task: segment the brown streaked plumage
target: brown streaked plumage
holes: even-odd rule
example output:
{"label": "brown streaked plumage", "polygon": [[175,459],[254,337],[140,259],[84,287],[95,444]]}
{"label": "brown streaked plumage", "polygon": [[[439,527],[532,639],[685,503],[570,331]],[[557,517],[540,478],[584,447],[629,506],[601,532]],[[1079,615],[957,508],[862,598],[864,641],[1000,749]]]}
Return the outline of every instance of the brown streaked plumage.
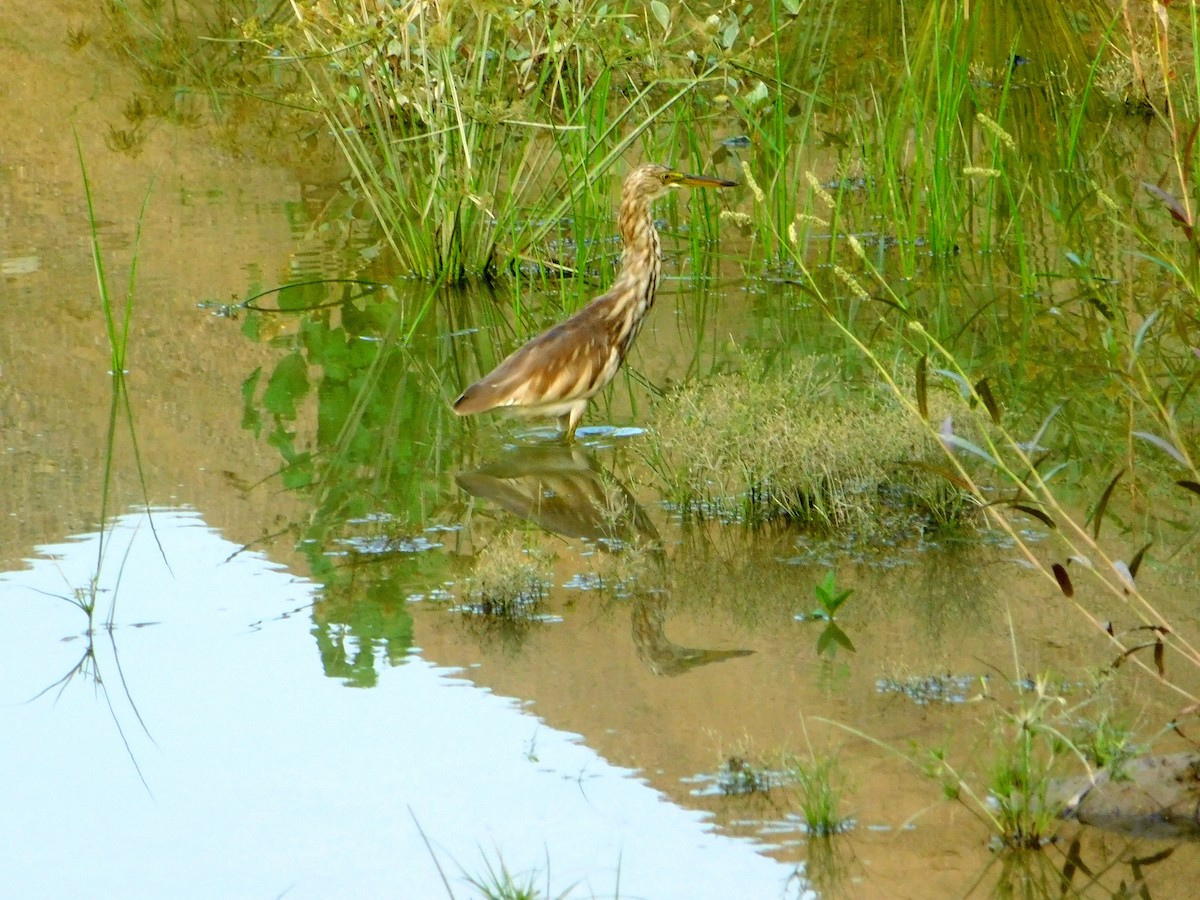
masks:
{"label": "brown streaked plumage", "polygon": [[567,320],[536,336],[501,362],[493,371],[466,389],[452,407],[459,416],[503,408],[527,415],[555,416],[563,420],[565,438],[570,442],[589,401],[615,377],[655,298],[661,263],[659,239],[651,213],[652,202],[678,186],[729,187],[737,182],[685,174],[660,164],[646,164],[634,169],[624,181],[617,225],[624,244],[621,269],[612,287]]}

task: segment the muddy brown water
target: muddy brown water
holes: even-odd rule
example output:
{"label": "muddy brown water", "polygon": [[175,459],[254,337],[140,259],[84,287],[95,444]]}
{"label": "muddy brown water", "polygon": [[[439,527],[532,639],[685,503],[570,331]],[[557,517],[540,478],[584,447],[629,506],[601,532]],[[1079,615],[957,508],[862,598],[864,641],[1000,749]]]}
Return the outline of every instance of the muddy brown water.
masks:
{"label": "muddy brown water", "polygon": [[[982,821],[891,750],[943,747],[981,793],[1008,679],[1051,672],[1083,696],[1089,675],[1112,651],[1003,542],[916,536],[887,551],[842,556],[787,529],[683,524],[663,499],[642,452],[647,391],[629,382],[590,415],[584,439],[578,450],[529,462],[527,431],[498,423],[466,429],[443,409],[436,434],[400,433],[389,446],[439,458],[408,521],[362,519],[315,551],[304,542],[320,502],[312,492],[282,489],[279,450],[245,424],[244,385],[255,370],[273,371],[284,351],[201,305],[302,277],[347,275],[347,258],[308,229],[334,189],[314,188],[330,170],[301,174],[221,146],[202,130],[155,124],[137,155],[114,151],[105,140],[137,82],[100,47],[68,48],[67,28],[104,28],[88,4],[61,4],[36,20],[10,4],[0,9],[3,60],[0,263],[0,485],[0,618],[13,646],[3,663],[1,871],[20,896],[446,895],[434,859],[446,867],[456,896],[490,864],[584,896],[716,897],[828,895],[857,897],[1110,896],[1130,884],[1155,897],[1190,897],[1199,860],[1195,844],[1139,840],[1064,822],[1058,843],[1037,854],[995,855]],[[88,165],[110,277],[122,295],[142,200],[151,191],[141,232],[128,381],[143,476],[138,477],[127,440],[118,441],[108,509],[120,519],[100,572],[101,622],[111,608],[114,628],[82,634],[87,621],[66,601],[95,574],[110,396],[108,345],[91,262],[86,210],[72,128]],[[770,331],[736,282],[714,282],[699,324],[686,285],[668,286],[631,362],[644,377],[660,385]],[[480,553],[513,533],[548,557],[551,587],[539,621],[517,631],[480,627],[451,607]],[[770,760],[811,749],[836,755],[850,830],[829,840],[811,839],[798,824],[796,788],[780,775],[767,793],[728,797],[716,785],[728,759]],[[827,568],[856,593],[838,619],[857,650],[826,659],[814,653],[819,624],[798,622]],[[666,551],[632,591],[587,589],[619,568],[603,529],[624,526],[661,536]],[[1147,674],[1127,667],[1118,693],[1147,732],[1174,713],[1165,699],[1142,705]],[[958,698],[915,698],[888,686],[947,675]],[[299,445],[315,444],[317,400],[305,397],[296,419]],[[452,384],[425,385],[424,403],[443,406]],[[1186,572],[1164,570],[1169,595],[1184,594]],[[323,578],[323,566],[342,563],[355,577]],[[973,701],[985,676],[999,699]],[[1195,615],[1182,602],[1175,621],[1195,628]],[[597,497],[621,507],[596,521]],[[154,521],[142,515],[143,478]]]}

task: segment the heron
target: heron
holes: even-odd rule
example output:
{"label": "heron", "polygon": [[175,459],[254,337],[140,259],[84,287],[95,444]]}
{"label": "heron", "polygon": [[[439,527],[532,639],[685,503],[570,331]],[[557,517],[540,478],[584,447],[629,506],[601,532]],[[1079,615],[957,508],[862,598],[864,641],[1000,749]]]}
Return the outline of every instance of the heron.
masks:
{"label": "heron", "polygon": [[569,318],[528,341],[500,363],[494,370],[467,388],[452,405],[455,413],[462,416],[503,408],[522,415],[558,417],[565,442],[571,442],[589,401],[606,387],[617,374],[655,299],[661,267],[660,241],[652,215],[652,203],[678,186],[731,188],[736,182],[703,175],[689,175],[662,164],[644,164],[634,169],[624,180],[618,215],[618,229],[623,242],[622,267],[612,287]]}

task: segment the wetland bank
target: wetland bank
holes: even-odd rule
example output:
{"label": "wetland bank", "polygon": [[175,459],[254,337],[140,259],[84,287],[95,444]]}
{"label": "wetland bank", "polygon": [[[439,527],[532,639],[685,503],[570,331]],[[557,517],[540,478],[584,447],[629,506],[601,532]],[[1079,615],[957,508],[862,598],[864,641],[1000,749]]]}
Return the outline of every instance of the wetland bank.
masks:
{"label": "wetland bank", "polygon": [[[2,10],[7,87],[0,373],[4,497],[0,614],[15,642],[4,680],[5,804],[24,813],[4,830],[3,870],[17,893],[44,896],[276,895],[529,896],[1189,896],[1198,852],[1160,806],[1105,830],[1052,815],[1088,772],[1139,775],[1143,759],[1191,751],[1197,730],[1196,511],[1197,254],[1194,144],[1200,120],[1200,21],[1180,4],[603,4],[243,3],[60,5],[42,17]],[[537,422],[455,419],[449,401],[520,343],[604,290],[620,260],[612,213],[622,175],[649,159],[742,183],[721,195],[679,195],[657,207],[665,261],[658,301],[623,371],[565,446]]]}

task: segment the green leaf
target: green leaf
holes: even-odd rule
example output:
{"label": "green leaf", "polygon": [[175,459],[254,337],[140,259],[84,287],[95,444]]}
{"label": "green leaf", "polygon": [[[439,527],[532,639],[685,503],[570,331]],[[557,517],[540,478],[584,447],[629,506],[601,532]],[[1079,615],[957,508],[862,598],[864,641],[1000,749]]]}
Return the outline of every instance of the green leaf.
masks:
{"label": "green leaf", "polygon": [[832,619],[837,610],[852,593],[854,589],[845,589],[839,590],[836,583],[834,570],[829,570],[822,582],[814,586],[814,592],[826,615]]}
{"label": "green leaf", "polygon": [[996,460],[987,452],[973,443],[953,433],[941,432],[939,437],[943,442],[967,451],[978,456],[993,465],[998,466]]}
{"label": "green leaf", "polygon": [[243,402],[242,428],[253,432],[256,437],[260,434],[263,422],[259,411],[254,404],[254,398],[262,372],[262,368],[258,367],[243,381],[241,390]]}
{"label": "green leaf", "polygon": [[736,39],[740,29],[738,22],[734,21],[725,28],[722,33],[721,42],[722,48],[727,50],[731,49]]}
{"label": "green leaf", "polygon": [[270,378],[262,400],[263,406],[266,410],[284,419],[294,420],[296,416],[296,401],[305,395],[308,389],[307,366],[302,356],[298,353],[293,353],[280,360]]}
{"label": "green leaf", "polygon": [[256,343],[260,341],[261,327],[261,316],[249,313],[244,320],[240,329],[243,335],[250,340]]}
{"label": "green leaf", "polygon": [[830,652],[836,647],[830,633],[830,628],[834,627],[831,622],[822,632],[818,639],[816,646],[816,651],[818,655],[825,655]]}
{"label": "green leaf", "polygon": [[769,95],[769,90],[763,81],[759,80],[753,89],[745,94],[745,99],[748,105],[752,107],[758,105],[768,99]]}
{"label": "green leaf", "polygon": [[671,13],[667,5],[659,0],[653,0],[650,4],[651,11],[662,27],[665,33],[670,30],[671,22]]}
{"label": "green leaf", "polygon": [[817,645],[817,655],[834,655],[836,647],[840,646],[850,652],[855,652],[855,648],[847,635],[835,623],[829,623],[818,638]]}
{"label": "green leaf", "polygon": [[835,624],[831,624],[825,629],[831,633],[831,639],[849,652],[855,652],[855,648],[847,634]]}

